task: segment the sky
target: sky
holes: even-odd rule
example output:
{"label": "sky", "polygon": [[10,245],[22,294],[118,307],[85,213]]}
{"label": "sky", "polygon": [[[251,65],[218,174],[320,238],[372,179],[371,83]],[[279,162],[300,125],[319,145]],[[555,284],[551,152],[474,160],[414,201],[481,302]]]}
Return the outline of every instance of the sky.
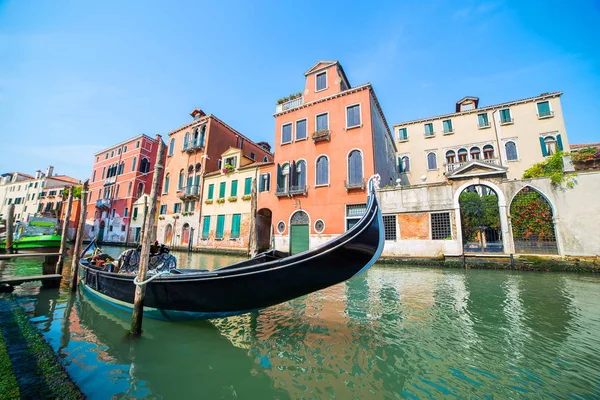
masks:
{"label": "sky", "polygon": [[452,112],[456,101],[467,95],[480,97],[480,106],[535,96],[545,92],[560,91],[567,132],[571,143],[600,142],[599,123],[588,120],[600,114],[600,1],[407,1],[209,1],[158,1],[0,0],[0,173],[17,171],[32,174],[53,164],[55,173],[84,179],[90,176],[95,152],[139,134],[161,134],[166,142],[168,133],[191,120],[189,113],[196,107],[213,114],[255,141],[273,142],[275,131],[274,111],[277,99],[304,89],[304,72],[320,60],[340,60],[352,86],[372,83],[389,124]]}

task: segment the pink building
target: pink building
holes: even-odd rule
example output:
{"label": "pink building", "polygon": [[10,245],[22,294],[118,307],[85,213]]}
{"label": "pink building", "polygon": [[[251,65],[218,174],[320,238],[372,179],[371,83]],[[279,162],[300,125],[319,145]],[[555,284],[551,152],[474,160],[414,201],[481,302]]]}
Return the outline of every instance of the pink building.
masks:
{"label": "pink building", "polygon": [[133,208],[133,204],[141,195],[150,193],[151,186],[158,148],[158,142],[150,137],[142,134],[105,149],[95,154],[95,160],[90,181],[90,186],[86,222],[87,234],[89,238],[98,237],[101,241],[110,242],[126,242],[131,221],[131,212]]}

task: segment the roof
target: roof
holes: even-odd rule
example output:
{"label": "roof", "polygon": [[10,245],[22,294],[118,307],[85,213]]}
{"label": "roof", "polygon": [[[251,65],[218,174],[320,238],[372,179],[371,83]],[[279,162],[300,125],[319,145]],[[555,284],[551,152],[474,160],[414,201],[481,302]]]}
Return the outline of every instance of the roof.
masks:
{"label": "roof", "polygon": [[[247,165],[236,168],[239,170],[245,170],[260,167],[265,165],[269,165],[274,164],[274,161],[270,161],[266,162],[254,162]],[[205,173],[204,175],[205,177],[209,177],[221,174],[221,170],[217,170],[209,173]]]}
{"label": "roof", "polygon": [[121,142],[103,149],[95,153],[94,152],[94,156],[100,155],[100,154],[112,149],[123,146],[124,145],[129,142],[139,138],[145,138],[150,141],[152,142],[156,142],[156,140],[145,134],[140,134],[138,135]]}
{"label": "roof", "polygon": [[572,150],[576,150],[584,148],[593,147],[600,148],[600,142],[595,142],[597,143],[576,144],[569,144],[570,149]]}
{"label": "roof", "polygon": [[537,96],[506,102],[474,109],[429,117],[418,119],[401,122],[393,125],[395,127],[403,126],[404,125],[436,120],[439,119],[452,117],[460,115],[464,115],[486,111],[495,109],[539,100],[543,100],[556,97],[559,97],[564,93],[560,92],[552,92],[550,93],[544,93]]}
{"label": "roof", "polygon": [[456,103],[456,112],[460,112],[460,106],[464,103],[470,102],[474,102],[475,104],[475,108],[477,108],[478,107],[479,99],[478,97],[472,96],[465,96]]}
{"label": "roof", "polygon": [[[336,65],[341,73],[345,81],[348,85],[348,87],[351,87],[350,83],[345,73],[343,68],[339,62],[340,61],[334,60],[321,60],[314,65],[308,70],[304,73],[305,76],[322,70],[330,67]],[[317,67],[322,64],[324,65],[318,69]]]}
{"label": "roof", "polygon": [[81,184],[81,180],[69,176],[63,175],[55,175],[48,178],[64,181],[70,183],[77,184]]}

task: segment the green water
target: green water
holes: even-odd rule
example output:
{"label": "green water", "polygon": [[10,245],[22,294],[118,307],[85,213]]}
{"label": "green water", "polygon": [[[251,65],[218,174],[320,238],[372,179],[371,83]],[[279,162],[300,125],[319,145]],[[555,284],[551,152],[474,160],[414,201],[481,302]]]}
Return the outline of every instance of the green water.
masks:
{"label": "green water", "polygon": [[[208,399],[344,399],[515,398],[600,399],[600,277],[595,275],[385,267],[375,266],[366,273],[343,284],[252,314],[209,322],[173,323],[144,320],[144,338],[132,341],[125,336],[131,316],[110,309],[81,295],[70,296],[66,290],[39,290],[36,284],[23,285],[15,294],[62,359],[70,373],[89,398]],[[181,266],[212,268],[235,261],[236,258],[192,254],[179,257]],[[5,274],[15,274],[27,267],[21,263],[0,265]]]}

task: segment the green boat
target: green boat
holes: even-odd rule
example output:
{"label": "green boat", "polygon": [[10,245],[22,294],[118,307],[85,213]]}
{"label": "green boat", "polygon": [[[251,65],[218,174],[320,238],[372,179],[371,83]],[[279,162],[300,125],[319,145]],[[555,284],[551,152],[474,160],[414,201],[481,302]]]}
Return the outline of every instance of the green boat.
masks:
{"label": "green boat", "polygon": [[[18,250],[43,251],[51,251],[60,249],[61,237],[58,233],[58,220],[55,218],[39,217],[32,217],[25,223],[18,222],[15,226],[13,238],[13,247]],[[0,239],[0,249],[6,249],[6,233]]]}

